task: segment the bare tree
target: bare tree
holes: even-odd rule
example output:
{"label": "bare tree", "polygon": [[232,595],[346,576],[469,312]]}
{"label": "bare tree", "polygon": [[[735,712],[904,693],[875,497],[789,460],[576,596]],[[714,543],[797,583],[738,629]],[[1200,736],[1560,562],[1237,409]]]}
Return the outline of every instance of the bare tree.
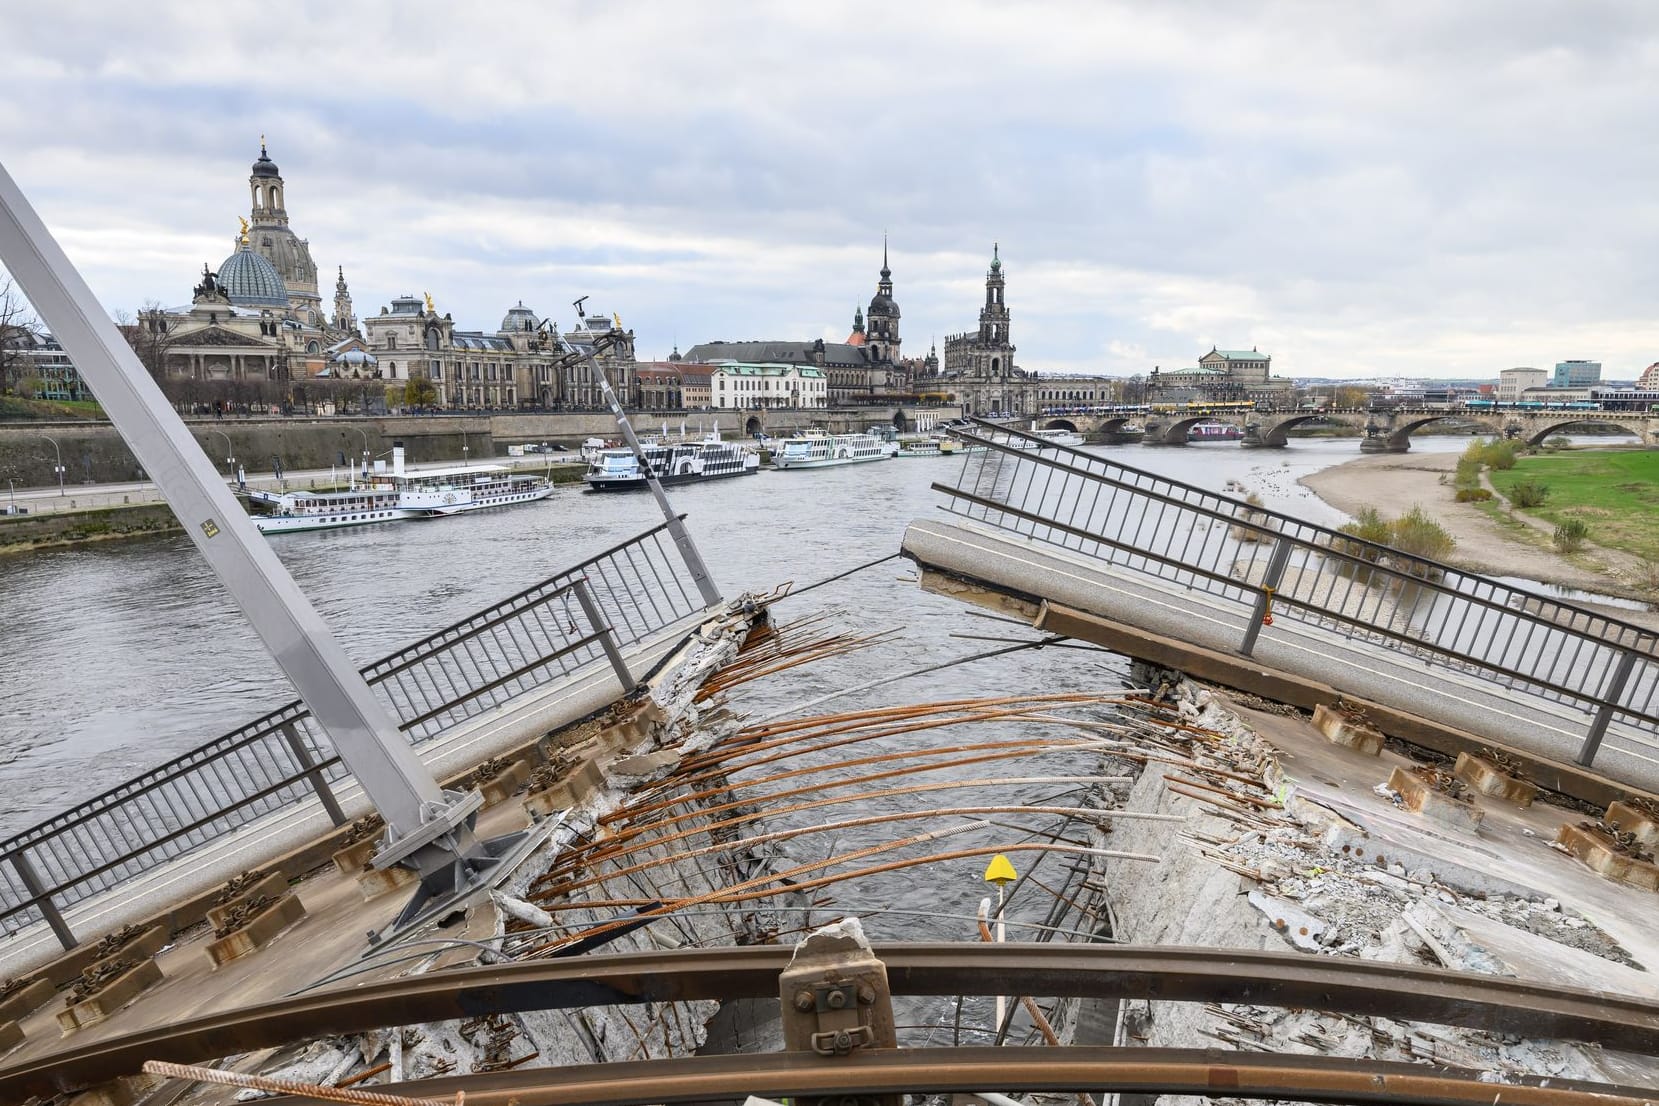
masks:
{"label": "bare tree", "polygon": [[8,274],[0,270],[0,396],[18,390],[23,378],[34,375],[34,361],[26,354],[33,344],[39,324],[29,304]]}
{"label": "bare tree", "polygon": [[168,325],[158,301],[151,299],[141,305],[136,318],[129,312],[119,309],[114,315],[118,328],[152,377],[159,383],[167,380],[166,359],[171,340]]}

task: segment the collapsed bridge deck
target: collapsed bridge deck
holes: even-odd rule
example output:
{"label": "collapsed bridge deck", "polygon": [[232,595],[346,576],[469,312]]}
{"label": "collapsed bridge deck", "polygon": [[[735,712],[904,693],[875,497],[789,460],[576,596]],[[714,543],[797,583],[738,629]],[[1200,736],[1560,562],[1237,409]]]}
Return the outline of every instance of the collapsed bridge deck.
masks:
{"label": "collapsed bridge deck", "polygon": [[1447,752],[1491,746],[1516,753],[1543,785],[1600,804],[1659,784],[1659,636],[1649,629],[1107,460],[983,423],[962,436],[972,448],[957,483],[937,483],[947,517],[911,523],[902,550],[920,566],[924,586],[994,606],[1013,606],[1050,632],[1094,641],[1131,656],[1303,707],[1344,699],[1364,705],[1392,735]]}

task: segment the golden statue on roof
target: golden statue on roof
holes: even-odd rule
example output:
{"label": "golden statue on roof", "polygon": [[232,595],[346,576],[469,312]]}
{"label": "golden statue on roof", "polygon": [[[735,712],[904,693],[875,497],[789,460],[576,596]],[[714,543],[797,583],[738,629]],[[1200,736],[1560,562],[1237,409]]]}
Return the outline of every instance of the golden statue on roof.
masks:
{"label": "golden statue on roof", "polygon": [[619,313],[613,312],[613,322],[616,329],[620,331],[622,328]]}
{"label": "golden statue on roof", "polygon": [[245,217],[237,216],[240,227],[240,240],[244,245],[248,242],[249,223]]}
{"label": "golden statue on roof", "polygon": [[429,292],[423,293],[425,302],[426,310],[430,313],[435,314],[435,307],[433,298]]}

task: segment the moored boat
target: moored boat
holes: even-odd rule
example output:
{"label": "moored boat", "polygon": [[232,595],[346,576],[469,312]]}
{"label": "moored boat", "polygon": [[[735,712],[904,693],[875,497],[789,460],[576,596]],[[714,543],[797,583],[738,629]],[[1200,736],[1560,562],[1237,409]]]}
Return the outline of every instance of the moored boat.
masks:
{"label": "moored boat", "polygon": [[300,491],[283,493],[252,491],[248,494],[250,505],[263,508],[266,513],[255,513],[251,519],[260,533],[281,533],[310,530],[339,528],[393,521],[413,517],[401,507],[399,490],[388,486],[375,486],[366,489],[319,493]]}
{"label": "moored boat", "polygon": [[1085,444],[1085,440],[1082,435],[1070,430],[1062,429],[1039,429],[1030,432],[1043,440],[1048,444],[1070,447],[1079,447]]}
{"label": "moored boat", "polygon": [[446,515],[543,499],[551,494],[554,486],[543,476],[515,473],[500,465],[475,465],[404,472],[402,446],[394,446],[393,473],[373,475],[365,486],[334,492],[285,492],[249,491],[248,497],[255,527],[264,534],[338,528]]}
{"label": "moored boat", "polygon": [[831,435],[815,433],[786,438],[774,449],[772,461],[774,467],[780,470],[828,467],[889,459],[893,454],[877,437],[867,433]]}
{"label": "moored boat", "polygon": [[1217,422],[1201,422],[1189,427],[1187,434],[1189,441],[1237,441],[1243,438],[1243,431],[1233,425]]}
{"label": "moored boat", "polygon": [[[673,485],[752,474],[761,467],[758,454],[739,443],[722,441],[713,437],[699,441],[668,443],[647,443],[643,447],[646,462],[662,484]],[[597,451],[590,461],[590,468],[583,478],[590,491],[611,491],[641,489],[647,486],[646,472],[631,448],[611,448]]]}

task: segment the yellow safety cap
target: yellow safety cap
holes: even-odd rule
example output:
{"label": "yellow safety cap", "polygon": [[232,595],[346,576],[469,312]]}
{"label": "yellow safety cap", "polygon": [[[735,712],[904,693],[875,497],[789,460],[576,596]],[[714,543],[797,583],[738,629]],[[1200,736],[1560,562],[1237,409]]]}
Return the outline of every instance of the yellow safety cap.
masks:
{"label": "yellow safety cap", "polygon": [[995,883],[999,885],[1014,881],[1018,878],[1014,868],[1005,855],[997,854],[990,862],[983,877],[986,882]]}

